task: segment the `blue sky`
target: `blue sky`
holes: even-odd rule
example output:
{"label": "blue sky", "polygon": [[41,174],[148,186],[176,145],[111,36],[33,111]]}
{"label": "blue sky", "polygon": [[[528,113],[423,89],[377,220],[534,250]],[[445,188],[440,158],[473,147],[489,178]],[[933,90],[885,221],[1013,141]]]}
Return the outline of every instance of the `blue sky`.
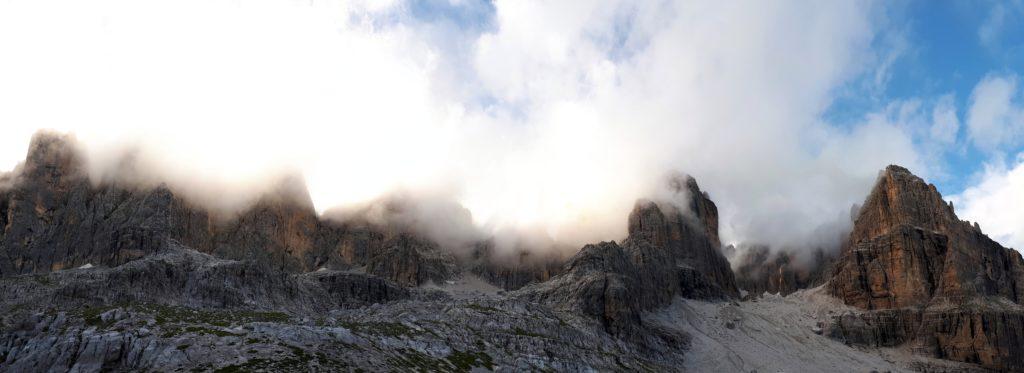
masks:
{"label": "blue sky", "polygon": [[[914,99],[931,100],[944,95],[952,95],[958,116],[963,124],[972,90],[988,74],[1024,74],[1024,5],[1020,2],[982,1],[913,1],[892,10],[889,28],[883,34],[900,40],[905,45],[892,66],[889,80],[877,95],[858,93],[839,97],[825,115],[838,123],[853,122],[893,101]],[[971,184],[993,155],[968,143],[966,130],[961,127],[957,137],[958,151],[947,152],[941,158],[930,161],[943,165],[947,173],[932,180],[944,195],[958,194]],[[1000,150],[1006,154],[1015,155],[1023,149],[1019,145]],[[982,37],[985,27],[994,27],[988,36]]]}
{"label": "blue sky", "polygon": [[[980,220],[989,227],[989,233],[1004,243],[1019,246],[1024,243],[1024,216],[1006,216],[999,207],[1021,204],[1024,186],[1010,175],[1024,175],[1024,167],[1017,158],[1024,148],[1023,113],[1024,94],[1020,77],[1024,70],[1024,1],[917,1],[876,3],[868,13],[871,35],[866,53],[857,55],[861,61],[846,61],[851,65],[865,64],[835,86],[819,119],[823,126],[835,128],[849,137],[879,121],[898,130],[894,135],[908,137],[916,156],[905,158],[877,144],[879,154],[890,154],[892,163],[908,162],[908,166],[934,184],[944,196],[956,202],[963,218]],[[489,2],[414,1],[407,4],[409,18],[428,24],[442,24],[446,30],[438,39],[451,40],[453,34],[469,40],[491,33],[502,33],[496,6]],[[611,22],[587,30],[591,42],[606,46],[603,50],[607,59],[628,65],[633,52],[647,47],[643,38],[634,37],[643,28],[628,4],[608,3],[609,8],[619,7]],[[976,93],[983,86],[996,86],[1000,84],[1014,87],[1004,99],[1004,111],[993,121],[969,113],[993,100],[993,96]],[[529,109],[485,90],[483,95],[467,101],[510,111],[516,119],[529,118]],[[772,40],[782,48],[791,40]],[[455,55],[464,56],[473,52],[460,49]],[[881,130],[867,137],[884,138]],[[851,152],[851,158],[863,157],[859,153]],[[474,75],[465,80],[477,80],[480,76]],[[863,148],[872,153],[872,144]],[[940,116],[948,125],[940,126]],[[818,61],[799,61],[810,65]],[[472,71],[472,65],[462,69]]]}

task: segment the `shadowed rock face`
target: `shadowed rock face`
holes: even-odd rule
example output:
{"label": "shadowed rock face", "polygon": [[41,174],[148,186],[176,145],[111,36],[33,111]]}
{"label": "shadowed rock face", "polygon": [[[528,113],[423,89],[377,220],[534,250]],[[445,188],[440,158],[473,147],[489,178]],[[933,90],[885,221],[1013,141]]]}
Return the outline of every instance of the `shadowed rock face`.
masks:
{"label": "shadowed rock face", "polygon": [[629,217],[629,237],[620,245],[614,242],[604,242],[594,245],[588,245],[568,261],[562,273],[543,283],[529,286],[520,291],[520,296],[527,299],[582,313],[602,321],[606,329],[613,334],[637,336],[642,327],[641,312],[668,305],[676,297],[715,300],[735,298],[739,295],[729,264],[720,251],[717,232],[717,210],[706,194],[700,191],[693,179],[680,182],[675,179],[673,185],[689,188],[680,191],[689,200],[692,216],[671,207],[665,209],[650,201],[639,201]]}
{"label": "shadowed rock face", "polygon": [[166,236],[200,236],[206,233],[210,218],[204,213],[192,209],[165,188],[158,188],[142,192],[135,192],[112,186],[93,187],[84,173],[82,161],[66,137],[38,133],[33,139],[26,161],[15,175],[10,187],[0,191],[0,202],[4,223],[0,238],[0,275],[53,271],[89,263],[114,265],[121,264],[158,250]]}
{"label": "shadowed rock face", "polygon": [[199,308],[285,310],[299,314],[315,314],[338,308],[348,308],[409,298],[410,291],[390,281],[370,275],[335,271],[320,271],[301,274],[286,273],[251,261],[224,260],[186,248],[169,241],[159,253],[112,268],[62,271],[28,277],[23,276],[0,282],[0,290],[12,297],[9,303],[30,302],[34,299],[59,304],[65,307],[72,305],[93,306],[130,303],[152,303]]}
{"label": "shadowed rock face", "polygon": [[622,334],[632,332],[639,325],[641,308],[634,292],[639,288],[637,271],[624,250],[614,242],[604,242],[597,244],[587,245],[565,265],[564,273],[547,282],[525,289],[524,298],[554,304],[566,309],[577,311],[601,321],[606,330],[614,334]]}
{"label": "shadowed rock face", "polygon": [[835,259],[834,254],[829,254],[820,249],[806,255],[811,257],[801,261],[788,251],[772,251],[766,246],[758,245],[747,248],[736,258],[738,262],[735,273],[738,286],[752,295],[759,295],[765,293],[788,295],[798,290],[815,287],[827,281],[827,271]]}
{"label": "shadowed rock face", "polygon": [[[252,261],[271,267],[294,272],[312,271],[322,267],[337,269],[367,266],[370,272],[409,286],[429,281],[439,282],[451,276],[454,259],[443,254],[437,245],[415,237],[400,229],[386,228],[358,222],[338,223],[322,220],[317,216],[304,185],[295,179],[286,179],[274,190],[262,196],[253,206],[230,219],[216,219],[206,210],[188,203],[166,187],[140,188],[114,182],[92,185],[72,139],[65,136],[41,133],[34,137],[25,163],[0,190],[0,223],[0,276],[53,271],[87,264],[116,266],[160,250],[164,242],[170,239],[221,258]],[[404,259],[400,261],[383,260],[397,256]]]}
{"label": "shadowed rock face", "polygon": [[645,241],[655,247],[666,251],[668,257],[674,264],[694,269],[706,278],[707,283],[717,285],[723,293],[717,296],[735,297],[739,295],[733,274],[728,261],[722,253],[718,232],[718,209],[706,193],[702,192],[693,178],[688,176],[670,179],[670,186],[675,194],[675,199],[684,203],[687,210],[683,211],[670,204],[660,204],[649,201],[639,201],[630,215],[628,221],[629,241]]}
{"label": "shadowed rock face", "polygon": [[1024,357],[1018,347],[1024,345],[1024,334],[1020,327],[1024,320],[1024,309],[1021,304],[1024,293],[1024,262],[1017,251],[1004,248],[983,234],[977,226],[957,218],[951,205],[945,203],[935,188],[900,166],[888,166],[860,211],[851,234],[835,267],[835,274],[829,285],[830,292],[848,304],[872,312],[837,318],[833,335],[853,343],[876,345],[897,345],[913,340],[916,351],[942,358],[975,363],[994,369],[1024,370]]}
{"label": "shadowed rock face", "polygon": [[470,256],[469,271],[488,282],[506,290],[517,290],[529,284],[547,281],[562,271],[566,260],[556,252],[542,254],[526,251],[515,254],[502,256],[496,255],[493,241],[486,241],[476,246]]}
{"label": "shadowed rock face", "polygon": [[407,233],[402,233],[383,242],[380,249],[367,260],[365,269],[368,273],[391,279],[406,286],[414,286],[428,282],[439,283],[453,276],[457,273],[455,258],[449,254],[442,251],[436,246],[426,241]]}

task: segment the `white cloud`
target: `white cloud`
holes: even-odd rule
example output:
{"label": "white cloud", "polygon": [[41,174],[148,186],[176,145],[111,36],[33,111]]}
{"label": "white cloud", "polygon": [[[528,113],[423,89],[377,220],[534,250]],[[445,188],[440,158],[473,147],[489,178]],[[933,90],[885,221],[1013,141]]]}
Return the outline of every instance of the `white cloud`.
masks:
{"label": "white cloud", "polygon": [[[819,119],[839,87],[892,61],[888,52],[871,48],[880,26],[871,20],[883,10],[868,2],[760,2],[496,1],[494,23],[480,34],[451,27],[433,27],[429,21],[410,22],[405,3],[363,3],[201,0],[147,1],[11,1],[0,3],[0,120],[3,126],[0,160],[9,168],[22,154],[30,133],[41,126],[75,131],[96,153],[112,144],[142,142],[146,158],[161,177],[204,184],[218,190],[249,187],[275,170],[297,168],[305,174],[318,209],[362,202],[398,188],[443,191],[469,208],[478,224],[488,229],[539,228],[570,243],[621,238],[634,199],[647,195],[667,170],[692,172],[721,206],[724,238],[793,245],[812,234],[824,216],[844,216],[851,204],[862,200],[879,169],[892,162],[920,169],[918,153],[905,127],[880,119],[839,129]],[[942,110],[931,130],[945,137],[956,126]]]}
{"label": "white cloud", "polygon": [[1017,158],[1015,164],[1009,167],[999,163],[986,165],[985,171],[977,185],[967,188],[962,194],[950,197],[957,209],[958,216],[962,219],[979,222],[983,231],[991,237],[1005,245],[1020,250],[1024,249],[1024,209],[1019,208],[1024,205],[1024,153],[1020,153]]}
{"label": "white cloud", "polygon": [[984,151],[992,153],[1000,151],[1003,147],[1019,145],[1024,139],[1024,107],[1020,100],[1021,94],[1018,90],[1019,78],[1015,75],[990,75],[984,78],[977,84],[972,92],[966,122],[969,135],[975,146]]}
{"label": "white cloud", "polygon": [[[385,11],[375,4],[370,10],[335,2],[227,1],[110,1],[87,4],[73,1],[8,1],[0,5],[0,102],[0,122],[4,123],[3,138],[19,151],[3,151],[4,169],[23,156],[30,133],[39,127],[73,131],[95,152],[129,143],[141,143],[143,159],[167,179],[231,189],[253,186],[269,174],[299,166],[305,172],[318,203],[335,204],[368,199],[402,180],[421,180],[431,176],[445,142],[442,127],[445,103],[432,96],[430,84],[431,50],[409,30],[397,28],[382,33],[358,17]],[[345,181],[350,175],[360,175],[360,183]]]}
{"label": "white cloud", "polygon": [[948,146],[954,144],[957,140],[960,127],[960,122],[958,117],[954,100],[953,95],[945,95],[940,98],[932,111],[931,119],[932,123],[929,130],[930,138],[940,145]]}

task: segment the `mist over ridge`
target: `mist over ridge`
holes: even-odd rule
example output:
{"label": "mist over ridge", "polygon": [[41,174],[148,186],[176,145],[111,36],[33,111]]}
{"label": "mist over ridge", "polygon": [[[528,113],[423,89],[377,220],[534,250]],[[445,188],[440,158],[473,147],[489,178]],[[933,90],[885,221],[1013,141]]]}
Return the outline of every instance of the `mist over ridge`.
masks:
{"label": "mist over ridge", "polygon": [[738,0],[0,0],[0,295],[0,372],[124,372],[153,371],[696,372],[1024,372],[1024,6],[1024,0],[985,2]]}
{"label": "mist over ridge", "polygon": [[[876,118],[840,127],[821,118],[841,87],[885,67],[873,45],[886,24],[871,17],[886,10],[872,4],[784,4],[769,11],[709,2],[548,4],[496,2],[489,21],[475,27],[461,27],[449,18],[421,18],[401,4],[319,2],[312,4],[228,1],[123,4],[112,0],[103,7],[70,3],[54,8],[18,3],[18,12],[42,17],[1,17],[0,46],[32,58],[1,62],[4,133],[3,167],[12,168],[36,128],[73,132],[82,143],[92,175],[110,174],[123,154],[131,153],[146,182],[160,181],[190,192],[194,198],[234,209],[251,201],[282,175],[302,175],[315,209],[354,208],[399,192],[466,208],[475,228],[485,232],[536,232],[568,247],[624,237],[626,217],[637,199],[656,195],[664,175],[679,172],[693,175],[720,207],[723,243],[755,242],[791,247],[815,241],[824,227],[842,226],[850,205],[861,200],[882,166],[896,162],[922,172],[918,146],[899,123]],[[28,48],[9,36],[31,32],[53,47],[43,51]],[[783,47],[761,45],[764,37],[792,40]]]}

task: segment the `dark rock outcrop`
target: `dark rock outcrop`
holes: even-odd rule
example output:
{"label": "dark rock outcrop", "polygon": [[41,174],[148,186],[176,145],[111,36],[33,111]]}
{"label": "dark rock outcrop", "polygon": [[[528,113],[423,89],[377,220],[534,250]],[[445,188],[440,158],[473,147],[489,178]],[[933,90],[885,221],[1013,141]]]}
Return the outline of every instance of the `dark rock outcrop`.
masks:
{"label": "dark rock outcrop", "polygon": [[357,307],[409,298],[410,291],[390,281],[370,275],[326,270],[302,274],[292,274],[252,261],[223,260],[189,249],[170,241],[158,253],[112,268],[97,267],[31,275],[22,275],[0,281],[0,290],[9,297],[4,304],[52,303],[67,307],[72,305],[93,306],[116,304],[144,304],[148,303],[197,308],[230,309],[283,310],[299,314],[315,314],[332,309]]}
{"label": "dark rock outcrop", "polygon": [[868,312],[837,317],[832,330],[834,336],[852,343],[885,346],[913,343],[915,351],[942,358],[974,363],[993,369],[1018,371],[1024,369],[1024,356],[1019,349],[1024,343],[1021,325],[1024,321],[1024,308],[1021,304],[1024,293],[1024,262],[1018,252],[1003,247],[983,234],[976,226],[957,218],[951,205],[944,202],[935,187],[897,166],[889,166],[880,176],[878,182],[860,210],[852,232],[834,269],[835,273],[829,284],[829,291],[849,305],[863,309]]}
{"label": "dark rock outcrop", "polygon": [[720,251],[717,228],[717,210],[706,194],[701,192],[691,177],[682,182],[673,178],[673,186],[687,189],[675,189],[680,200],[689,202],[690,210],[684,212],[670,206],[662,207],[650,201],[639,201],[629,217],[629,237],[620,245],[614,242],[587,245],[564,265],[563,272],[546,282],[526,287],[519,292],[521,297],[568,310],[579,312],[599,320],[610,333],[621,335],[634,335],[642,327],[641,312],[668,305],[675,297],[682,297],[713,300],[736,298],[739,294],[729,264]]}
{"label": "dark rock outcrop", "polygon": [[367,261],[366,268],[368,273],[391,279],[406,286],[414,286],[429,282],[440,283],[456,274],[455,259],[451,254],[445,253],[435,245],[406,233],[402,233],[381,243],[381,249],[374,252]]}
{"label": "dark rock outcrop", "polygon": [[861,313],[848,313],[837,316],[829,332],[831,337],[843,340],[849,344],[883,347],[890,347],[897,346],[911,339],[916,334],[921,322],[921,313],[915,309],[892,309]]}
{"label": "dark rock outcrop", "polygon": [[628,223],[629,241],[645,241],[655,247],[666,251],[671,263],[695,269],[700,274],[706,278],[701,281],[718,286],[722,291],[714,297],[738,297],[739,293],[736,285],[735,278],[728,261],[723,254],[718,231],[718,210],[705,191],[701,191],[696,182],[691,176],[670,178],[670,189],[673,193],[673,200],[668,203],[657,203],[650,201],[639,201],[629,217]]}
{"label": "dark rock outcrop", "polygon": [[554,304],[566,309],[577,311],[600,321],[606,330],[617,335],[633,331],[640,322],[640,313],[642,309],[635,293],[639,287],[638,272],[624,250],[614,242],[604,242],[586,246],[566,264],[564,273],[541,285],[541,289],[526,288],[525,299]]}
{"label": "dark rock outcrop", "polygon": [[183,236],[202,235],[209,223],[209,216],[193,209],[164,187],[141,192],[110,185],[94,187],[85,174],[83,161],[75,150],[73,141],[65,137],[38,133],[33,139],[26,160],[15,173],[11,185],[0,191],[0,206],[4,213],[4,223],[0,238],[0,275],[47,272],[78,266],[86,263],[118,265],[156,251],[167,236]]}

